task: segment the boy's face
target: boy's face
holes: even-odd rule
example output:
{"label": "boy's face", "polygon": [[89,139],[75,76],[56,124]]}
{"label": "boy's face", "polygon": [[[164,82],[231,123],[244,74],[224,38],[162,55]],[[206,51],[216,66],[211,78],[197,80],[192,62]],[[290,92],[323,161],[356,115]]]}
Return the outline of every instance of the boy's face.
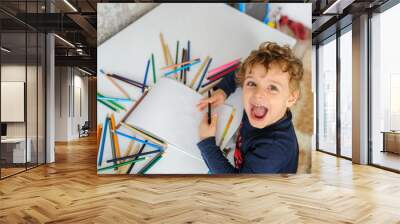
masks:
{"label": "boy's face", "polygon": [[246,70],[245,79],[243,85],[243,100],[246,113],[252,126],[260,129],[270,125],[281,119],[286,112],[287,108],[292,106],[296,101],[299,95],[299,91],[290,91],[289,82],[289,75],[287,72],[283,72],[277,63],[271,63],[268,73],[262,64],[256,64]]}

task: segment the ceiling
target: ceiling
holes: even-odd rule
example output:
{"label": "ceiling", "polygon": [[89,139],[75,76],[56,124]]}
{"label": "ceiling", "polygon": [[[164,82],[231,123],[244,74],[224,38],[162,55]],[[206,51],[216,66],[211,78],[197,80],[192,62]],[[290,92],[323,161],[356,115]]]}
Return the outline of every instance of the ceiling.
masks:
{"label": "ceiling", "polygon": [[[79,66],[92,71],[96,71],[97,45],[97,3],[135,2],[136,1],[90,0],[5,0],[0,0],[0,24],[2,32],[2,46],[13,49],[13,53],[9,54],[7,58],[20,57],[28,52],[28,58],[35,53],[37,44],[40,49],[44,46],[36,41],[36,32],[55,32],[60,38],[55,38],[55,43],[56,65],[75,66]],[[377,8],[389,0],[305,0],[312,3],[312,25],[313,43],[316,43],[336,32],[337,27],[345,26],[351,23],[353,17],[358,15],[363,12]],[[35,33],[27,35],[27,40],[25,38],[25,31]],[[284,1],[269,1],[272,2],[286,2]],[[292,2],[305,2],[303,1],[289,1]],[[27,50],[24,48],[27,41]],[[68,40],[66,42],[61,39]]]}
{"label": "ceiling", "polygon": [[380,7],[391,0],[312,0],[312,32],[313,44],[319,43],[323,40],[336,33],[336,31],[344,28],[352,23],[353,18],[365,13],[370,12],[375,12]]}

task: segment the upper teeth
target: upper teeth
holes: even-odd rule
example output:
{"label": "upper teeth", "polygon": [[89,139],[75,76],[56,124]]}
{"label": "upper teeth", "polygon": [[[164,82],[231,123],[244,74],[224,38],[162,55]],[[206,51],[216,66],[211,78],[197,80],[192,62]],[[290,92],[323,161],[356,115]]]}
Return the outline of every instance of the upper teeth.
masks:
{"label": "upper teeth", "polygon": [[261,107],[263,106],[259,104],[255,104],[256,107]]}

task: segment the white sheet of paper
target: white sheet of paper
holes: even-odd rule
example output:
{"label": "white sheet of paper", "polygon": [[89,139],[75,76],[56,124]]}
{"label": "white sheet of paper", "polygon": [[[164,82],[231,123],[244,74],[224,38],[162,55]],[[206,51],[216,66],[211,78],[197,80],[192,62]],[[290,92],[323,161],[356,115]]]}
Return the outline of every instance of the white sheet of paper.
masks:
{"label": "white sheet of paper", "polygon": [[[204,97],[192,89],[173,79],[169,78],[162,78],[157,83],[149,92],[138,107],[132,113],[129,117],[126,122],[150,133],[162,139],[168,143],[173,145],[184,154],[193,158],[203,161],[199,150],[196,144],[200,141],[199,136],[199,127],[201,120],[206,112],[197,111],[196,104]],[[218,115],[216,139],[218,144],[233,108],[232,106],[222,105],[214,109]],[[230,139],[239,125],[241,117],[237,118],[238,111],[243,109],[235,109],[235,118],[231,123],[229,131],[224,140],[224,145]]]}

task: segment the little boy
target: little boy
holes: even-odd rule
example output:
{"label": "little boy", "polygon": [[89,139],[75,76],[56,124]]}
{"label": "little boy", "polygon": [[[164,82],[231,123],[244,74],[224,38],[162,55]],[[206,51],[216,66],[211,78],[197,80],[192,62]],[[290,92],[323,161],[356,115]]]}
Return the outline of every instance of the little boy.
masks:
{"label": "little boy", "polygon": [[298,143],[292,121],[292,115],[289,109],[296,101],[300,94],[300,84],[303,74],[302,62],[294,56],[290,48],[280,46],[276,43],[266,42],[261,44],[258,50],[253,50],[241,65],[237,75],[230,74],[214,87],[214,92],[212,96],[201,100],[197,106],[199,110],[204,110],[209,102],[213,107],[223,104],[226,98],[235,91],[237,83],[243,88],[243,103],[245,111],[236,141],[236,147],[234,153],[235,166],[232,166],[222,153],[215,141],[217,117],[213,115],[209,125],[206,113],[201,123],[199,132],[201,141],[197,144],[206,163],[212,173],[296,173],[298,164]]}

